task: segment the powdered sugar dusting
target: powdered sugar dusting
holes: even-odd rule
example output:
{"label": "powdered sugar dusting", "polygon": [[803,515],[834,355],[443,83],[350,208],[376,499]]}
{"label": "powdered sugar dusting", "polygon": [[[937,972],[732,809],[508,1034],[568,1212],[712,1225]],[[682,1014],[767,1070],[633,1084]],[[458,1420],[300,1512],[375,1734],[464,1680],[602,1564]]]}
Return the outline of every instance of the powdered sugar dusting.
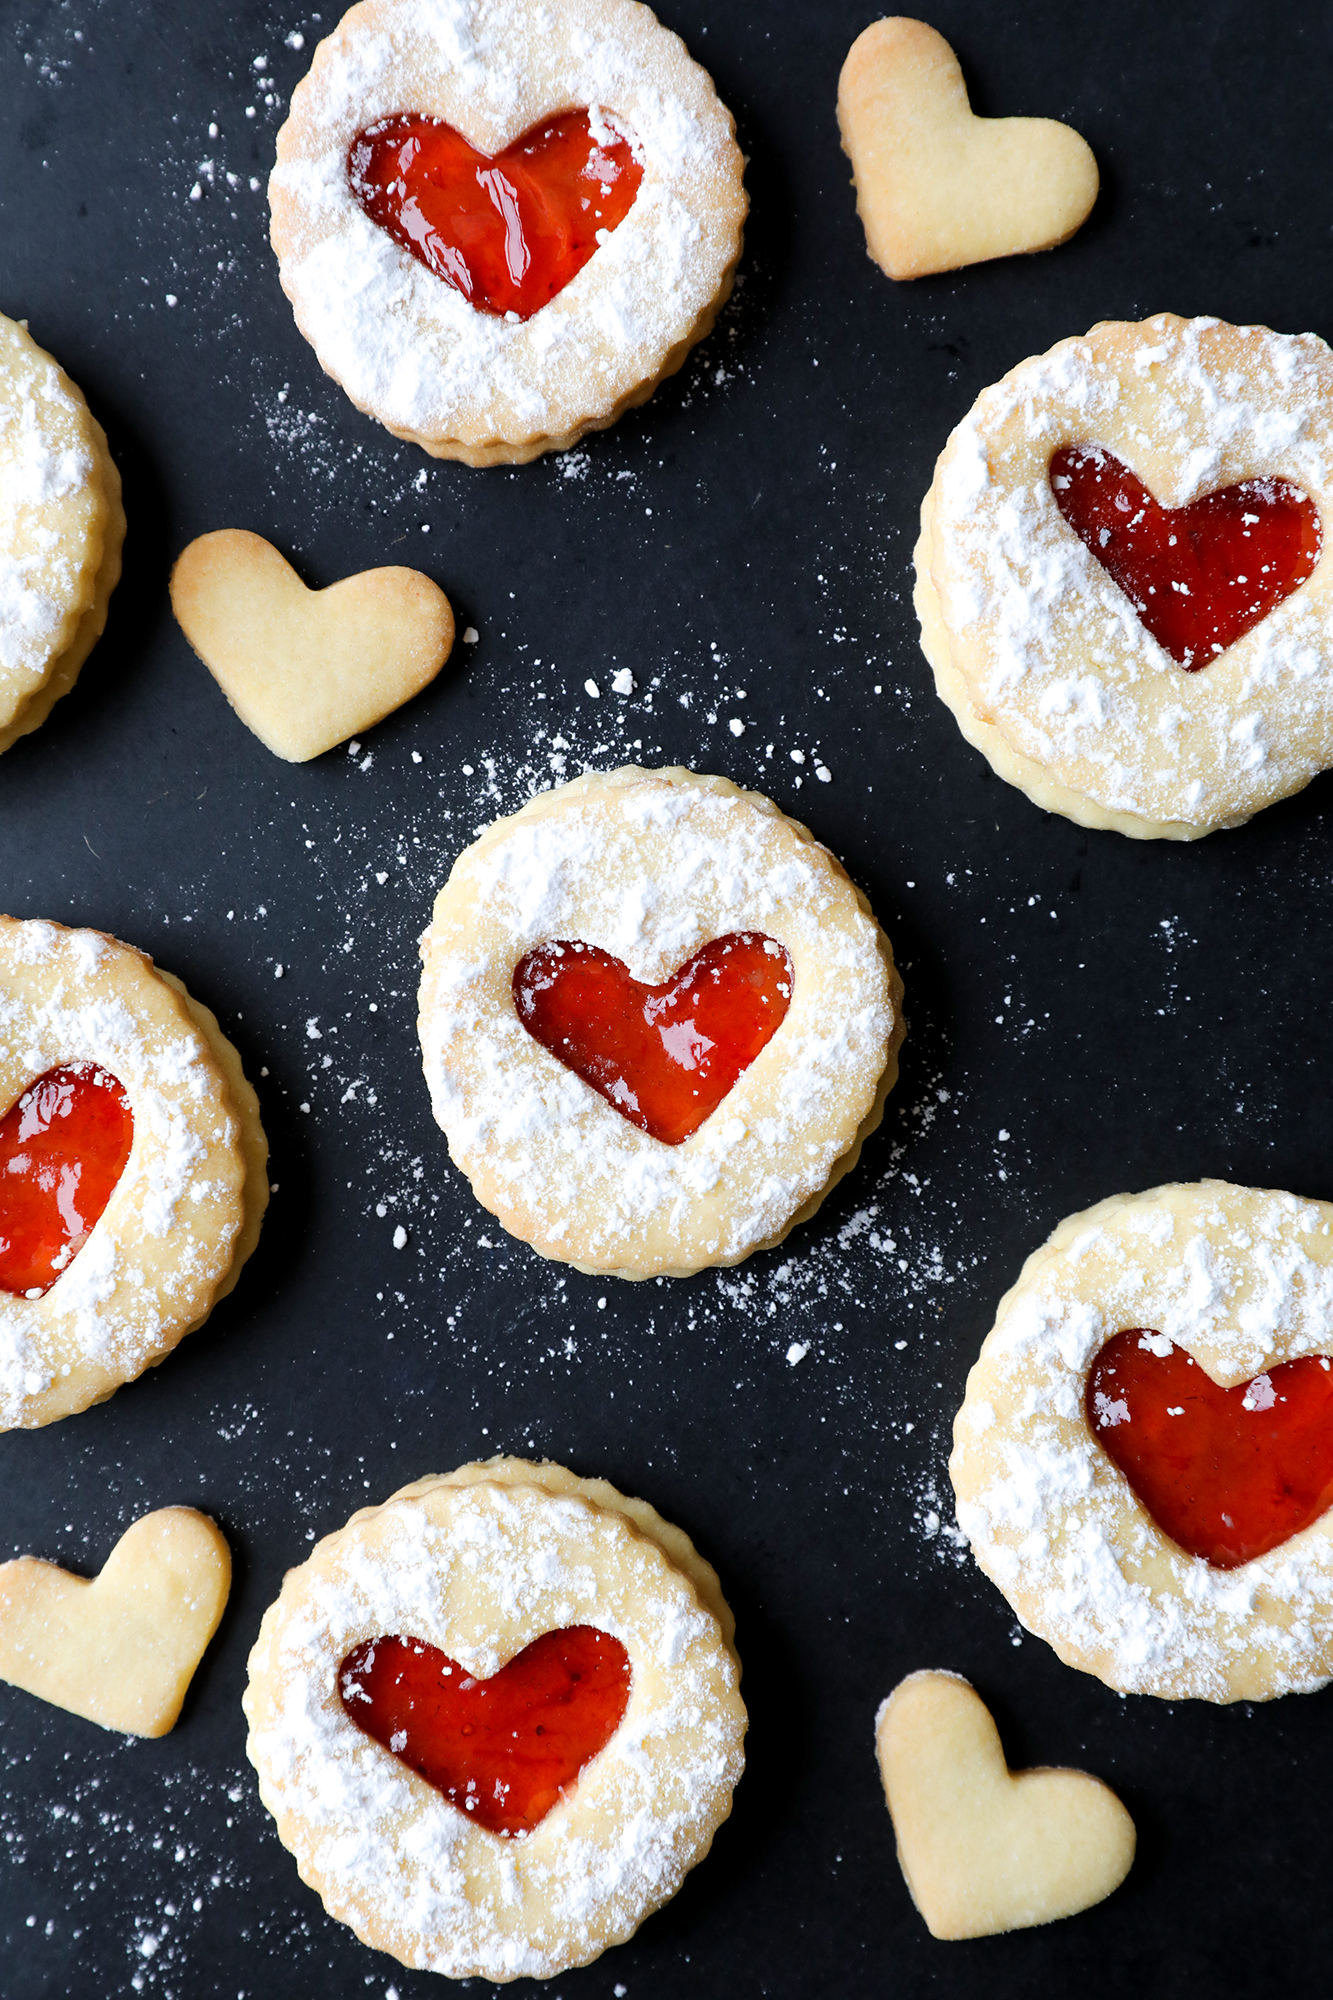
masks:
{"label": "powdered sugar dusting", "polygon": [[1262,476],[1289,480],[1318,503],[1326,524],[1333,520],[1333,356],[1320,338],[1162,315],[1138,328],[1105,326],[1022,364],[983,395],[952,437],[937,471],[929,563],[958,668],[978,715],[997,726],[1010,746],[1104,808],[1200,827],[1235,823],[1299,787],[1333,760],[1333,579],[1326,564],[1202,671],[1185,674],[1146,630],[1133,607],[1059,513],[1046,471],[1053,452],[1067,443],[1103,447],[1133,467],[1164,507],[1179,507],[1220,486]]}

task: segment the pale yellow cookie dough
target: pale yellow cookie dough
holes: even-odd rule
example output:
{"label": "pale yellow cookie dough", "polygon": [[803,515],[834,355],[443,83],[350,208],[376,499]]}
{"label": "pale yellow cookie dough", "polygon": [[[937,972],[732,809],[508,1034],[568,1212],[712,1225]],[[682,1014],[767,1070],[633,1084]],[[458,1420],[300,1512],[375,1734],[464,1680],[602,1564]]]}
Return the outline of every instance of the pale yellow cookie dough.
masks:
{"label": "pale yellow cookie dough", "polygon": [[962,72],[952,48],[936,30],[915,19],[890,16],[863,30],[846,58],[839,81],[838,115],[871,258],[893,279],[908,279],[1009,255],[1050,249],[1072,237],[1090,212],[1100,187],[1096,161],[1085,140],[1068,126],[1041,118],[977,118],[971,111]]}
{"label": "pale yellow cookie dough", "polygon": [[993,1718],[968,1681],[948,1672],[922,1671],[908,1676],[882,1705],[876,1717],[876,1749],[904,1879],[933,1937],[949,1940],[972,1938],[1054,1922],[1102,1902],[1124,1880],[1133,1862],[1137,1837],[1131,1817],[1107,1785],[1080,1770],[1039,1768],[1010,1773]]}
{"label": "pale yellow cookie dough", "polygon": [[[477,466],[522,462],[571,445],[647,399],[709,331],[732,288],[747,207],[733,119],[683,44],[638,0],[478,0],[452,10],[452,26],[433,33],[414,0],[361,0],[318,48],[309,74],[294,92],[269,186],[273,246],[299,328],[356,406],[433,454]],[[611,116],[630,139],[645,170],[633,207],[569,284],[527,321],[479,312],[369,219],[351,192],[348,150],[359,133],[382,118],[410,112],[441,120],[492,157],[557,111],[586,108]]]}
{"label": "pale yellow cookie dough", "polygon": [[[503,1459],[411,1485],[320,1543],[267,1612],[251,1660],[245,1707],[261,1794],[304,1878],[363,1941],[409,1965],[459,1978],[545,1978],[588,1962],[632,1933],[707,1852],[741,1774],[746,1720],[736,1658],[691,1566],[677,1567],[675,1532],[600,1481],[580,1481],[556,1467]],[[616,1732],[557,1806],[527,1836],[503,1840],[467,1816],[349,1721],[338,1696],[336,1670],[355,1646],[383,1634],[419,1638],[486,1679],[543,1633],[582,1622],[618,1638],[631,1662],[630,1704]]]}
{"label": "pale yellow cookie dough", "polygon": [[1104,1342],[1126,1328],[1150,1329],[1185,1349],[1214,1381],[1229,1387],[1287,1359],[1333,1350],[1333,1204],[1210,1180],[1116,1196],[1065,1220],[1027,1261],[986,1339],[956,1419],[950,1468],[959,1522],[976,1558],[1027,1628],[1046,1640],[1066,1663],[1096,1675],[1118,1691],[1225,1702],[1316,1690],[1333,1677],[1333,1511],[1278,1547],[1234,1570],[1220,1570],[1183,1551],[1156,1525],[1087,1423],[1084,1405],[1088,1372]]}
{"label": "pale yellow cookie dough", "polygon": [[200,537],[186,548],[173,567],[170,586],[173,611],[191,645],[209,669],[239,717],[274,754],[288,761],[304,762],[365,731],[422,690],[438,674],[453,647],[454,621],[448,600],[436,584],[417,571],[397,566],[364,572],[317,591],[309,590],[275,547],[247,530],[222,530]]}
{"label": "pale yellow cookie dough", "polygon": [[0,753],[44,722],[55,701],[71,689],[86,658],[104,628],[111,594],[120,575],[125,524],[119,474],[110,456],[103,431],[89,411],[82,393],[18,323],[0,315]]}
{"label": "pale yellow cookie dough", "polygon": [[[903,1034],[902,989],[887,942],[863,897],[831,854],[763,796],[677,768],[651,772],[628,767],[561,786],[491,826],[456,862],[423,940],[419,1031],[434,1113],[481,1203],[538,1252],[596,1274],[641,1279],[736,1263],[810,1217],[880,1122]],[[634,1125],[534,1039],[520,1023],[511,995],[514,966],[540,942],[581,939],[619,957],[640,982],[659,983],[710,939],[743,930],[763,931],[787,948],[794,973],[791,1006],[778,1030],[706,1122],[680,1146],[665,1145]]]}
{"label": "pale yellow cookie dough", "polygon": [[0,1292],[0,1428],[37,1427],[94,1404],[163,1359],[232,1287],[256,1242],[268,1198],[267,1149],[255,1095],[214,1015],[142,953],[102,932],[0,917],[0,1114],[9,1109],[35,1079],[54,1067],[95,1063],[120,1081],[134,1113],[133,1146],[123,1174],[87,1240],[53,1286],[37,1299]]}
{"label": "pale yellow cookie dough", "polygon": [[26,1557],[0,1565],[0,1679],[108,1729],[145,1737],[161,1737],[173,1728],[195,1670],[221,1618],[230,1589],[231,1561],[227,1540],[208,1516],[178,1505],[144,1516],[123,1534],[97,1578],[83,1579],[41,1559]]}
{"label": "pale yellow cookie dough", "polygon": [[1130,602],[1060,514],[1049,484],[1049,460],[1065,445],[1098,444],[1128,464],[1166,508],[1248,479],[1286,479],[1319,507],[1326,550],[1333,523],[1333,356],[1321,338],[1160,314],[1140,323],[1105,322],[1018,366],[983,394],[946,444],[922,508],[915,597],[925,652],[941,696],[996,771],[1050,811],[1134,837],[1190,840],[1242,822],[1333,764],[1333,565],[1325,553],[1306,582],[1204,668],[1187,673],[1147,632]]}

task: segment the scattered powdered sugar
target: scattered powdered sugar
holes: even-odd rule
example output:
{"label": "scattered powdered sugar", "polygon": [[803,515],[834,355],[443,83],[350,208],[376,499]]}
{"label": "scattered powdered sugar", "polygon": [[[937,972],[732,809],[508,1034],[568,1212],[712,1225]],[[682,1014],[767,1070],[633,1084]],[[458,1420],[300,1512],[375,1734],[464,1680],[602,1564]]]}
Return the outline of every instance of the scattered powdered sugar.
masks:
{"label": "scattered powdered sugar", "polygon": [[1324,415],[1333,389],[1333,358],[1322,339],[1162,316],[1146,324],[1160,337],[1123,355],[1123,328],[1100,329],[1022,364],[984,394],[951,437],[937,474],[930,566],[958,668],[979,714],[997,725],[1012,748],[1107,808],[1203,826],[1236,822],[1298,787],[1333,760],[1333,682],[1328,671],[1333,590],[1325,565],[1208,666],[1186,674],[1147,631],[1130,602],[1059,512],[1046,470],[1053,451],[1067,443],[1103,447],[1135,468],[1164,507],[1178,507],[1221,485],[1261,476],[1289,480],[1318,502],[1327,525],[1333,522],[1333,434]]}
{"label": "scattered powdered sugar", "polygon": [[[323,364],[356,401],[395,428],[432,437],[514,438],[567,432],[653,375],[717,294],[735,257],[739,215],[718,192],[735,178],[730,120],[680,43],[637,6],[611,10],[615,31],[594,35],[579,24],[577,7],[519,0],[384,0],[375,19],[321,43],[310,76],[297,90],[270,185],[285,289]],[[645,172],[631,211],[569,285],[530,320],[484,314],[410,255],[364,213],[348,181],[348,151],[360,130],[409,108],[448,119],[484,150],[499,151],[545,114],[572,104],[590,107],[596,126],[625,132]]]}
{"label": "scattered powdered sugar", "polygon": [[[736,1694],[737,1668],[689,1582],[620,1516],[526,1486],[441,1484],[358,1517],[289,1576],[253,1651],[245,1705],[262,1795],[300,1866],[333,1913],[406,1962],[456,1977],[550,1976],[630,1934],[647,1913],[672,1894],[711,1839],[742,1769],[744,1714]],[[338,1670],[347,1654],[367,1639],[398,1633],[436,1646],[480,1677],[488,1677],[541,1632],[591,1622],[623,1643],[631,1662],[630,1704],[612,1739],[580,1776],[578,1788],[526,1836],[504,1841],[468,1819],[354,1725],[339,1697]]]}
{"label": "scattered powdered sugar", "polygon": [[1124,1328],[1139,1327],[1154,1353],[1180,1346],[1225,1387],[1255,1377],[1247,1407],[1264,1408],[1274,1395],[1264,1368],[1300,1355],[1328,1353],[1333,1322],[1333,1210],[1292,1196],[1208,1182],[1115,1199],[1063,1224],[1007,1297],[972,1375],[955,1427],[954,1476],[958,1522],[980,1564],[1010,1599],[1025,1624],[1070,1659],[1125,1691],[1231,1700],[1316,1688],[1333,1676],[1333,1528],[1323,1519],[1260,1558],[1227,1572],[1185,1554],[1159,1530],[1097,1441],[1083,1413],[1087,1371],[1102,1343]]}

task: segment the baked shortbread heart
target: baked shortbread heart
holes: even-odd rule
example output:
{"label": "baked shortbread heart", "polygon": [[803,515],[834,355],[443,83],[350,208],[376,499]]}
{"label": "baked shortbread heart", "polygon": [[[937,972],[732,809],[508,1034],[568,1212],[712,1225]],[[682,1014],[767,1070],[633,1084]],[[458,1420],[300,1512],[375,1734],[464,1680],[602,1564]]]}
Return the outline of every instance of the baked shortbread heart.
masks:
{"label": "baked shortbread heart", "polygon": [[106,1728],[144,1737],[161,1737],[174,1727],[192,1676],[222,1616],[230,1589],[231,1561],[227,1541],[213,1521],[194,1509],[175,1505],[143,1517],[124,1532],[97,1578],[82,1579],[49,1562],[28,1556],[0,1565],[0,1679]]}
{"label": "baked shortbread heart", "polygon": [[1072,236],[1088,216],[1100,187],[1096,160],[1084,139],[1067,125],[1041,118],[979,118],[972,113],[962,72],[951,47],[931,26],[906,17],[891,17],[873,24],[857,38],[842,68],[837,113],[871,257],[893,279],[907,279],[1004,256],[1050,249]]}
{"label": "baked shortbread heart", "polygon": [[[433,454],[478,466],[523,462],[570,445],[645,400],[710,330],[732,287],[747,206],[732,117],[681,41],[635,0],[397,0],[361,0],[317,48],[310,72],[294,92],[269,185],[273,247],[298,326],[357,407]],[[565,185],[550,190],[552,127],[581,142],[566,161]]]}
{"label": "baked shortbread heart", "polygon": [[231,1289],[257,1241],[268,1198],[267,1147],[254,1092],[215,1016],[146,955],[102,932],[0,918],[0,1391],[0,1429],[39,1427],[100,1401],[165,1357]]}
{"label": "baked shortbread heart", "polygon": [[[1322,338],[1160,313],[1140,323],[1105,322],[1022,363],[982,394],[947,442],[922,508],[914,591],[924,653],[964,735],[1003,777],[1049,811],[1138,838],[1189,840],[1242,822],[1333,764],[1333,565],[1319,555],[1333,518],[1333,356]],[[1214,615],[1186,627],[1151,616],[1167,643],[1153,635],[1133,598],[1215,592]],[[1156,551],[1148,563],[1133,546],[1144,505]],[[1200,535],[1211,511],[1231,530]],[[1280,590],[1267,591],[1274,562],[1285,568]]]}
{"label": "baked shortbread heart", "polygon": [[[594,1273],[641,1279],[737,1263],[812,1215],[881,1120],[905,1025],[891,949],[861,894],[831,854],[763,796],[688,770],[627,768],[562,785],[492,825],[455,863],[423,940],[419,1032],[434,1112],[480,1201],[540,1253]],[[587,1016],[562,1002],[553,1020],[546,1012],[562,967]],[[726,1056],[725,1090],[717,1101],[715,1065]],[[584,980],[590,960],[607,977]],[[664,1083],[670,1117],[658,1120]]]}
{"label": "baked shortbread heart", "polygon": [[969,1375],[950,1460],[959,1523],[978,1562],[1024,1623],[1071,1665],[1096,1675],[1119,1692],[1226,1703],[1317,1690],[1333,1678],[1333,1491],[1328,1440],[1333,1343],[1333,1204],[1213,1180],[1112,1197],[1065,1220],[1023,1266]]}
{"label": "baked shortbread heart", "polygon": [[44,722],[55,702],[72,688],[86,658],[105,626],[111,594],[120,576],[125,527],[120,478],[100,426],[92,416],[82,393],[21,325],[0,315],[0,753]]}
{"label": "baked shortbread heart", "polygon": [[[742,1772],[746,1717],[730,1620],[714,1570],[652,1507],[551,1465],[500,1458],[413,1483],[318,1544],[266,1613],[249,1664],[247,1750],[280,1836],[332,1915],[405,1964],[460,1979],[552,1978],[628,1938],[707,1853]],[[542,1670],[529,1705],[513,1701],[513,1682],[549,1647],[577,1649],[589,1671]],[[609,1659],[614,1698],[588,1728],[586,1702]],[[583,1749],[568,1757],[570,1724]]]}
{"label": "baked shortbread heart", "polygon": [[1039,1925],[1076,1914],[1110,1896],[1130,1871],[1137,1843],[1133,1820],[1112,1791],[1097,1778],[1077,1770],[1041,1768],[1010,1773],[990,1711],[966,1680],[949,1672],[921,1671],[908,1676],[882,1705],[876,1717],[876,1749],[903,1873],[914,1902],[935,1938],[965,1939]]}
{"label": "baked shortbread heart", "polygon": [[274,754],[288,761],[306,761],[365,731],[420,692],[439,672],[453,647],[454,621],[448,599],[432,580],[409,568],[391,567],[363,572],[318,591],[310,590],[280,553],[258,535],[242,530],[220,530],[198,538],[183,551],[171,573],[172,607],[183,632],[244,722]]}

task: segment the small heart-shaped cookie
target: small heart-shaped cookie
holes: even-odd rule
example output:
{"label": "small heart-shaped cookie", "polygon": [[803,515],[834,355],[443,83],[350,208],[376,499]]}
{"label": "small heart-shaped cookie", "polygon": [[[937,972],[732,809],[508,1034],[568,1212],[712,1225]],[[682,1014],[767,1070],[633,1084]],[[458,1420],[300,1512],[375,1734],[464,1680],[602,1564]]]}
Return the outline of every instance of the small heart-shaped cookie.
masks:
{"label": "small heart-shaped cookie", "polygon": [[921,1671],[908,1676],[882,1705],[876,1719],[877,1752],[903,1873],[914,1901],[934,1937],[964,1939],[1038,1925],[1074,1914],[1106,1898],[1123,1881],[1133,1861],[1136,1837],[1132,1819],[1108,1786],[1086,1773],[1065,1769],[1039,1769],[1010,1774],[990,1711],[965,1679],[943,1671]]}
{"label": "small heart-shaped cookie", "polygon": [[839,123],[872,259],[894,279],[912,278],[995,258],[1054,247],[1076,233],[1092,208],[1100,183],[1095,158],[1081,135],[1057,121],[1032,118],[983,119],[973,116],[959,63],[946,40],[923,22],[894,16],[871,25],[855,41],[841,71],[838,98]]}
{"label": "small heart-shaped cookie", "polygon": [[231,1559],[226,1539],[211,1519],[188,1507],[172,1506],[143,1517],[123,1534],[97,1578],[87,1580],[37,1558],[25,1557],[0,1565],[0,1679],[106,1728],[144,1737],[164,1736],[176,1722],[189,1682],[220,1620],[230,1589]]}
{"label": "small heart-shaped cookie", "polygon": [[176,562],[170,584],[173,610],[186,636],[246,725],[278,756],[288,761],[307,761],[373,725],[423,689],[444,665],[453,644],[454,620],[446,595],[426,576],[401,566],[363,572],[319,591],[309,590],[277,550],[253,532],[224,529],[191,542]]}

